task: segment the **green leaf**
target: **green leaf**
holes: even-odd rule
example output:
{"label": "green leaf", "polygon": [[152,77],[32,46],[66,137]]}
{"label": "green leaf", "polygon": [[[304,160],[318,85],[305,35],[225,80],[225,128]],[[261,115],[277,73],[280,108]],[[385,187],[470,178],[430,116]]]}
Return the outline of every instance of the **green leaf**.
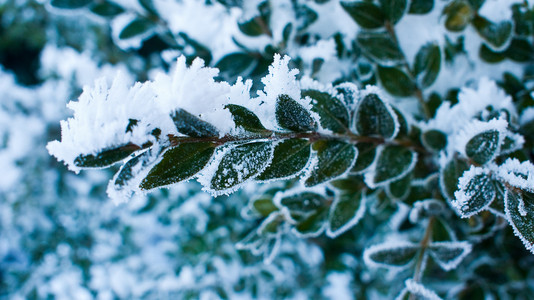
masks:
{"label": "green leaf", "polygon": [[322,207],[304,219],[298,222],[295,227],[294,231],[298,237],[303,238],[317,237],[322,233],[325,227],[326,223],[325,221],[327,217],[328,211],[326,208]]}
{"label": "green leaf", "polygon": [[270,162],[272,158],[272,150],[273,146],[271,142],[254,142],[252,143],[244,144],[231,149],[223,156],[216,171],[211,180],[210,188],[215,191],[223,191],[235,187],[262,172]]}
{"label": "green leaf", "polygon": [[263,22],[260,15],[256,17],[251,19],[244,22],[239,22],[238,25],[239,30],[245,34],[245,35],[252,36],[259,36],[265,33],[262,27],[259,23],[259,22]]}
{"label": "green leaf", "polygon": [[185,143],[169,149],[164,153],[160,162],[152,168],[148,174],[143,180],[140,185],[141,189],[147,190],[180,182],[190,178],[206,167],[214,152],[216,144],[207,142],[200,143]]}
{"label": "green leaf", "polygon": [[[534,60],[534,47],[528,40],[524,39],[513,38],[510,44],[506,50],[505,49],[504,55],[508,58],[516,62],[526,62]],[[533,22],[534,24],[534,17]]]}
{"label": "green leaf", "polygon": [[323,128],[331,130],[337,133],[343,133],[348,130],[349,122],[349,115],[346,107],[338,98],[334,97],[327,93],[314,90],[304,90],[302,93],[302,98],[307,96],[311,98],[312,110],[318,114],[320,118],[320,122]]}
{"label": "green leaf", "polygon": [[[280,201],[280,205],[287,208],[289,212],[290,216],[292,220],[299,223],[308,221],[306,225],[312,225],[308,223],[313,220],[308,220],[309,218],[321,211],[324,211],[324,209],[327,205],[327,199],[321,195],[316,193],[310,192],[305,192],[296,194],[283,197]],[[311,227],[303,224],[304,227]]]}
{"label": "green leaf", "polygon": [[426,14],[430,12],[433,9],[434,5],[434,0],[413,0],[410,2],[409,13],[412,14]]}
{"label": "green leaf", "polygon": [[435,152],[438,152],[444,149],[447,145],[447,135],[441,131],[434,129],[430,129],[432,130],[425,131],[421,136],[421,140],[423,145],[428,149]]}
{"label": "green leaf", "polygon": [[316,185],[333,179],[345,173],[352,165],[357,155],[357,151],[354,145],[344,142],[332,140],[321,140],[313,143],[313,149],[317,151],[317,157],[318,159],[317,164],[311,171],[309,177],[305,180],[304,185],[308,187]]}
{"label": "green leaf", "polygon": [[463,160],[457,158],[453,158],[441,169],[440,174],[440,183],[442,195],[446,198],[450,200],[455,199],[454,193],[458,188],[458,184],[459,178],[463,175],[464,171],[468,170],[468,164]]}
{"label": "green leaf", "polygon": [[86,6],[92,2],[92,0],[53,0],[49,3],[53,6],[57,8],[66,9],[74,9],[81,8]]}
{"label": "green leaf", "polygon": [[479,34],[488,44],[488,45],[492,50],[497,51],[501,50],[508,45],[509,42],[512,37],[513,24],[509,21],[503,21],[499,23],[495,24],[484,18],[480,16],[476,16],[473,21],[473,25]]}
{"label": "green leaf", "polygon": [[330,209],[328,220],[326,233],[330,238],[334,238],[340,235],[356,225],[364,215],[366,204],[366,199],[362,191],[354,193],[344,193],[337,195]]}
{"label": "green leaf", "polygon": [[387,145],[379,152],[374,171],[366,174],[366,181],[370,187],[379,186],[403,177],[405,175],[412,170],[415,165],[417,157],[416,153],[408,148],[396,145]]}
{"label": "green leaf", "polygon": [[253,112],[246,108],[242,106],[233,104],[229,104],[224,107],[229,110],[232,115],[233,120],[237,127],[240,127],[250,132],[263,132],[267,131],[257,116]]}
{"label": "green leaf", "polygon": [[256,199],[252,204],[253,209],[263,217],[267,217],[268,216],[273,212],[278,211],[278,207],[273,203],[272,198],[267,197],[263,197],[263,198]]}
{"label": "green leaf", "polygon": [[534,194],[526,192],[520,193],[513,190],[507,190],[505,194],[505,210],[507,218],[515,233],[522,241],[527,249],[534,254]]}
{"label": "green leaf", "polygon": [[467,143],[465,147],[465,153],[471,160],[477,164],[482,165],[492,160],[496,156],[499,149],[500,135],[499,130],[487,130],[476,135],[470,139]]}
{"label": "green leaf", "polygon": [[288,96],[286,94],[278,96],[275,111],[276,119],[279,125],[283,128],[293,131],[299,132],[308,131],[312,131],[317,128],[315,123],[309,112],[299,103]]}
{"label": "green leaf", "polygon": [[393,110],[375,94],[368,94],[361,100],[355,113],[356,127],[359,134],[363,136],[381,136],[387,138],[393,138],[397,133],[397,121]]}
{"label": "green leaf", "polygon": [[233,78],[239,76],[246,76],[251,72],[253,67],[257,64],[255,58],[251,55],[246,53],[238,52],[227,54],[216,63],[215,67],[219,69],[221,73],[230,78]]}
{"label": "green leaf", "polygon": [[395,24],[401,19],[405,12],[408,5],[408,1],[406,0],[379,0],[379,1],[387,19],[392,23]]}
{"label": "green leaf", "polygon": [[138,18],[136,19],[135,19],[123,28],[119,35],[120,40],[121,39],[127,39],[135,37],[135,36],[143,34],[153,28],[154,24],[153,22],[147,19],[144,19]]}
{"label": "green leaf", "polygon": [[415,93],[416,87],[410,76],[403,71],[399,68],[395,67],[385,67],[377,66],[377,74],[380,81],[385,89],[391,94],[396,96],[405,97],[411,96]]}
{"label": "green leaf", "polygon": [[257,231],[259,235],[268,236],[272,236],[277,234],[282,224],[284,223],[285,219],[282,213],[276,212],[275,212],[265,219],[260,225]]}
{"label": "green leaf", "polygon": [[419,245],[406,242],[395,242],[393,243],[386,243],[372,246],[364,251],[364,260],[367,265],[373,266],[373,265],[387,268],[396,267],[406,267],[411,263],[420,249]]}
{"label": "green leaf", "polygon": [[458,32],[464,30],[471,21],[472,17],[473,19],[474,12],[469,4],[461,0],[456,0],[451,2],[444,8],[443,12],[446,16],[445,26],[449,31]]}
{"label": "green leaf", "polygon": [[448,241],[446,242],[432,242],[428,248],[430,255],[434,260],[443,270],[448,271],[455,269],[465,257],[471,252],[472,248],[471,244],[465,241],[460,242],[454,241]]}
{"label": "green leaf", "polygon": [[476,10],[479,10],[482,6],[484,4],[485,0],[467,0],[468,2],[471,6],[473,8]]}
{"label": "green leaf", "polygon": [[122,189],[120,188],[129,185],[130,180],[134,178],[136,174],[137,174],[143,169],[147,166],[153,161],[152,157],[153,157],[152,149],[148,149],[148,150],[132,158],[125,163],[120,169],[114,177],[114,189],[117,190]]}
{"label": "green leaf", "polygon": [[390,198],[396,199],[403,200],[409,195],[411,186],[412,178],[411,174],[409,174],[399,179],[392,182],[388,185],[386,190],[387,194]]}
{"label": "green leaf", "polygon": [[139,146],[131,143],[125,145],[114,148],[104,150],[99,153],[95,155],[91,154],[83,155],[79,155],[74,161],[74,165],[78,167],[89,168],[100,168],[109,166],[124,159],[136,151],[142,149]]}
{"label": "green leaf", "polygon": [[90,6],[90,10],[94,13],[100,16],[107,17],[112,17],[120,14],[124,12],[124,9],[119,5],[113,2],[107,1],[102,1],[104,2],[95,3]]}
{"label": "green leaf", "polygon": [[398,136],[408,135],[409,131],[409,127],[408,122],[406,118],[402,112],[396,107],[392,105],[391,106],[391,107],[395,113],[399,127],[397,135]]}
{"label": "green leaf", "polygon": [[311,152],[309,141],[302,139],[288,139],[276,145],[271,163],[261,174],[256,177],[257,180],[266,180],[288,178],[301,172],[308,162]]}
{"label": "green leaf", "polygon": [[496,196],[496,190],[492,180],[487,173],[478,171],[482,169],[472,167],[470,170],[466,171],[460,179],[458,186],[459,190],[455,192],[455,199],[452,203],[463,218],[467,218],[479,213],[481,211],[487,209]]}
{"label": "green leaf", "polygon": [[502,61],[506,58],[504,54],[502,53],[496,52],[489,48],[486,44],[482,43],[480,46],[479,51],[479,57],[486,62],[491,63],[497,63]]}
{"label": "green leaf", "polygon": [[404,57],[403,52],[387,32],[370,32],[360,31],[357,36],[357,42],[364,54],[370,59],[378,64],[385,66],[391,66],[396,65],[404,61]]}
{"label": "green leaf", "polygon": [[372,143],[367,143],[361,142],[356,145],[358,154],[356,161],[354,165],[351,170],[351,173],[359,173],[365,170],[370,166],[371,166],[375,159],[376,155],[376,145]]}
{"label": "green leaf", "polygon": [[207,122],[202,120],[188,112],[182,109],[178,109],[172,117],[174,123],[178,131],[179,132],[186,135],[199,138],[216,136],[219,134],[217,129],[214,126]]}
{"label": "green leaf", "polygon": [[430,86],[436,79],[440,71],[441,61],[441,53],[440,49],[438,45],[434,43],[428,43],[420,48],[416,55],[414,63],[414,74],[418,83],[422,88],[426,88]]}
{"label": "green leaf", "polygon": [[157,16],[158,14],[156,9],[154,5],[152,0],[138,0],[139,4],[148,12],[153,15]]}
{"label": "green leaf", "polygon": [[363,28],[370,29],[375,29],[383,26],[385,22],[385,16],[382,10],[376,5],[370,2],[364,1],[353,1],[349,2],[345,1],[341,1],[340,3],[343,8],[353,19],[357,24]]}

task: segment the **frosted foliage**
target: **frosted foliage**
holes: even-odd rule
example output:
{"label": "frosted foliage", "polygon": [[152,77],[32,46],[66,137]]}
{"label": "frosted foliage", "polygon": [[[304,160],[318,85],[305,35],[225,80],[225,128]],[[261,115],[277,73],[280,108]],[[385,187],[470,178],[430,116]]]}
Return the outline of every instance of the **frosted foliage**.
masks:
{"label": "frosted foliage", "polygon": [[472,250],[472,245],[465,241],[459,242],[454,242],[435,242],[431,243],[429,247],[432,258],[438,263],[440,267],[446,271],[454,270],[461,262]]}
{"label": "frosted foliage", "polygon": [[532,193],[523,193],[515,191],[511,191],[507,190],[505,194],[505,211],[507,219],[514,230],[514,234],[519,237],[527,249],[533,253],[534,253],[534,223],[533,219],[534,213],[534,198]]}
{"label": "frosted foliage", "polygon": [[489,151],[493,152],[487,154],[490,156],[489,160],[491,160],[497,155],[506,135],[506,130],[508,123],[503,119],[493,119],[487,122],[483,122],[478,120],[474,120],[466,124],[465,125],[464,129],[457,133],[453,138],[453,144],[456,148],[455,150],[467,157],[469,156],[467,152],[466,147],[472,138],[482,133],[496,131],[498,134],[496,139],[483,139],[485,140],[479,147],[480,151]]}
{"label": "frosted foliage", "polygon": [[419,249],[419,245],[401,240],[393,240],[380,244],[371,246],[364,251],[363,255],[364,261],[368,266],[376,268],[376,267],[395,268],[404,268],[411,264],[416,254]]}
{"label": "frosted foliage", "polygon": [[437,129],[449,134],[453,134],[461,132],[467,124],[469,124],[473,118],[479,114],[483,116],[487,115],[486,107],[491,107],[496,111],[504,109],[513,114],[515,113],[515,108],[512,103],[512,98],[505,93],[502,89],[498,87],[495,81],[491,80],[486,77],[481,77],[476,88],[466,87],[461,88],[458,98],[458,103],[451,107],[450,102],[446,101],[439,107],[434,118],[428,121],[427,127]]}
{"label": "frosted foliage", "polygon": [[412,279],[409,279],[405,281],[406,289],[395,299],[403,300],[407,293],[409,293],[418,296],[418,299],[427,300],[441,300],[441,298],[433,291],[425,287],[425,286],[418,282]]}
{"label": "frosted foliage", "polygon": [[[66,163],[74,172],[79,170],[74,164],[74,159],[80,154],[94,154],[105,149],[124,145],[130,143],[141,145],[153,139],[149,134],[154,129],[160,125],[158,110],[155,102],[156,95],[149,85],[137,83],[132,87],[128,87],[128,81],[120,72],[109,88],[104,78],[97,80],[93,88],[85,87],[83,92],[78,101],[69,102],[68,107],[74,112],[74,116],[65,121],[61,121],[61,142],[56,141],[49,143],[48,148],[50,153]],[[137,125],[126,131],[131,120],[138,120]]]}
{"label": "frosted foliage", "polygon": [[515,187],[532,192],[534,192],[534,165],[529,161],[520,162],[520,161],[514,158],[510,158],[504,163],[498,167],[494,167],[494,171],[499,178],[511,186]]}
{"label": "frosted foliage", "polygon": [[487,209],[495,197],[496,191],[492,182],[486,169],[472,166],[469,170],[465,171],[459,180],[458,189],[454,194],[456,199],[452,201],[453,208],[456,208],[460,215],[465,218],[476,214],[482,210]]}

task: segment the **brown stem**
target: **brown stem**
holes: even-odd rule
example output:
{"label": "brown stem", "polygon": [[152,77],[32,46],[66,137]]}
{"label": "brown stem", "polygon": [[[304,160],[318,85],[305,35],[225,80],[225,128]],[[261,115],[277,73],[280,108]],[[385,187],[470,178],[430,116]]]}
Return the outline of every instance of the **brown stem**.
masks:
{"label": "brown stem", "polygon": [[[426,251],[431,241],[432,229],[435,222],[435,217],[430,217],[424,234],[423,238],[420,243],[421,249],[418,256],[414,273],[413,280],[418,283],[421,279],[423,268],[422,268],[425,257]],[[410,297],[410,300],[416,300],[415,295],[412,294]]]}

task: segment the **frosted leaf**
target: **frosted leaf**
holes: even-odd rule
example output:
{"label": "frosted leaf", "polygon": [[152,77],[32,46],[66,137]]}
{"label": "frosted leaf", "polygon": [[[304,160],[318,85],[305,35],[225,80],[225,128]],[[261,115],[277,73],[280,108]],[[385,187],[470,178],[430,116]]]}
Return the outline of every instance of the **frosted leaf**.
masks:
{"label": "frosted leaf", "polygon": [[442,195],[450,201],[455,199],[454,193],[458,188],[458,181],[462,176],[464,172],[468,169],[468,164],[464,160],[454,157],[448,160],[446,156],[442,155],[440,158],[440,166],[439,182]]}
{"label": "frosted leaf", "polygon": [[426,218],[432,216],[437,216],[443,214],[445,211],[445,207],[444,202],[436,199],[426,199],[424,200],[417,201],[413,203],[413,207],[410,212],[409,217],[410,222],[414,224],[418,223],[421,218]]}
{"label": "frosted leaf", "polygon": [[300,139],[288,139],[276,145],[274,150],[272,163],[260,174],[255,179],[264,181],[278,179],[288,179],[299,175],[309,162],[311,153],[311,147],[308,140]]}
{"label": "frosted leaf", "polygon": [[454,194],[456,199],[452,201],[452,206],[456,209],[462,218],[467,218],[476,214],[483,210],[487,209],[495,197],[496,195],[496,190],[491,178],[488,170],[481,168],[472,166],[469,170],[464,172],[462,176],[459,180],[458,189]]}
{"label": "frosted leaf", "polygon": [[312,147],[317,153],[317,160],[316,164],[313,164],[307,175],[304,179],[305,186],[314,186],[341,176],[347,173],[353,165],[358,154],[355,146],[346,142],[331,140],[321,140],[314,143]]}
{"label": "frosted leaf", "polygon": [[358,106],[355,113],[355,123],[356,129],[360,135],[375,135],[382,136],[386,138],[393,138],[399,133],[399,123],[397,119],[397,115],[390,105],[382,100],[386,98],[383,97],[376,87],[368,86],[361,94],[362,99],[358,102]]}
{"label": "frosted leaf", "polygon": [[208,167],[207,173],[213,172],[211,176],[205,176],[200,181],[205,187],[205,189],[215,195],[226,194],[233,192],[246,182],[265,170],[271,162],[273,156],[274,146],[272,142],[254,142],[230,148],[222,157],[216,156],[209,164],[217,166],[215,170],[210,170]]}
{"label": "frosted leaf", "polygon": [[364,261],[368,266],[373,267],[398,268],[404,268],[410,265],[413,261],[417,253],[420,249],[420,245],[404,241],[392,241],[372,246],[366,249],[363,254]]}
{"label": "frosted leaf", "polygon": [[504,119],[493,119],[487,122],[483,122],[478,120],[474,120],[467,125],[463,131],[453,137],[453,139],[456,150],[466,157],[471,159],[478,164],[484,164],[493,160],[499,153],[500,148],[506,136],[506,131],[508,124]]}
{"label": "frosted leaf", "polygon": [[366,203],[367,199],[362,191],[354,193],[344,193],[336,196],[329,213],[326,234],[331,238],[337,237],[356,225],[364,215],[366,207]]}
{"label": "frosted leaf", "polygon": [[503,164],[493,169],[499,179],[514,187],[522,189],[527,191],[534,192],[534,166],[531,162],[527,161],[521,162],[514,158],[506,160]]}
{"label": "frosted leaf", "polygon": [[525,141],[524,137],[520,134],[514,133],[510,131],[507,131],[506,135],[500,149],[500,154],[508,154],[521,149],[523,148]]}
{"label": "frosted leaf", "polygon": [[505,193],[505,210],[506,216],[511,226],[513,227],[515,235],[519,237],[527,249],[533,253],[534,253],[534,194],[527,192],[521,193],[507,189]]}
{"label": "frosted leaf", "polygon": [[385,185],[391,182],[401,178],[408,174],[414,168],[417,161],[417,153],[405,147],[396,145],[386,145],[388,146],[378,148],[378,153],[373,165],[371,167],[365,174],[365,183],[372,188]]}
{"label": "frosted leaf", "polygon": [[[78,101],[71,101],[67,106],[74,111],[73,117],[61,122],[61,141],[54,141],[49,143],[47,148],[52,155],[65,162],[70,169],[77,172],[81,169],[75,165],[74,160],[80,155],[96,155],[101,151],[129,144],[140,146],[148,142],[154,142],[155,138],[150,133],[157,128],[161,128],[165,120],[158,117],[159,112],[155,100],[156,96],[149,84],[136,83],[133,87],[128,87],[128,79],[119,72],[109,88],[104,78],[95,81],[95,86],[91,88],[86,86]],[[137,120],[135,126],[129,126],[132,120]]]}
{"label": "frosted leaf", "polygon": [[405,281],[406,288],[396,298],[396,300],[410,299],[408,295],[414,295],[418,297],[415,299],[427,300],[441,300],[441,298],[433,291],[427,288],[420,283],[412,279],[409,279]]}
{"label": "frosted leaf", "polygon": [[432,242],[428,248],[430,255],[440,267],[446,271],[449,271],[456,268],[463,259],[470,253],[472,249],[472,245],[466,241],[456,242],[458,241],[446,241],[444,242]]}

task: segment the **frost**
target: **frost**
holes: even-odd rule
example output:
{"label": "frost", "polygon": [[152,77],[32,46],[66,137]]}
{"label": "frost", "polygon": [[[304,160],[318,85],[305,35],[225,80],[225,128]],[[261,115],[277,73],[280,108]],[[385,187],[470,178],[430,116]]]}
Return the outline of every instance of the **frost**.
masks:
{"label": "frost", "polygon": [[405,299],[408,293],[418,296],[418,300],[420,298],[426,300],[441,300],[441,298],[433,291],[425,287],[425,286],[418,282],[412,279],[409,279],[405,281],[405,283],[406,287],[396,299],[396,300],[400,300]]}
{"label": "frost", "polygon": [[[66,163],[71,170],[76,171],[81,170],[74,165],[74,159],[80,154],[95,154],[105,149],[132,143],[139,146],[154,139],[149,133],[162,124],[159,117],[158,110],[155,101],[156,95],[149,85],[137,83],[131,88],[127,87],[128,81],[120,72],[109,88],[104,78],[97,80],[93,88],[85,87],[83,92],[78,101],[72,101],[67,105],[74,112],[74,116],[65,121],[61,121],[61,142],[55,141],[49,143],[47,147],[50,153]],[[139,120],[131,130],[127,130],[130,120]]]}
{"label": "frost", "polygon": [[514,187],[515,187],[532,192],[534,192],[534,165],[529,161],[520,162],[519,160],[514,158],[510,158],[501,165],[493,168],[496,175],[499,179]]}
{"label": "frost", "polygon": [[391,268],[405,268],[411,264],[416,254],[419,250],[420,246],[416,244],[402,240],[393,240],[380,244],[374,245],[364,250],[363,257],[365,264],[374,268],[380,267]]}

